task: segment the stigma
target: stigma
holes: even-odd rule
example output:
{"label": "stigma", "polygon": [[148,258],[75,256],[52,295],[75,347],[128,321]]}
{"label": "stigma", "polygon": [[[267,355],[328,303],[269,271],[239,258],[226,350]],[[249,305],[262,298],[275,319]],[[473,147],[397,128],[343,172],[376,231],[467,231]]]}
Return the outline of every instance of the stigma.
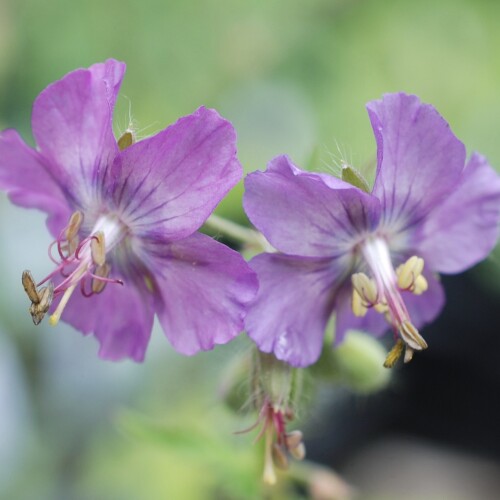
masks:
{"label": "stigma", "polygon": [[392,367],[404,352],[404,363],[411,361],[414,351],[420,351],[427,348],[427,344],[417,329],[413,324],[401,294],[408,292],[419,295],[425,292],[429,286],[423,274],[424,260],[420,257],[414,255],[394,270],[388,246],[384,239],[378,237],[368,239],[359,246],[370,277],[362,271],[351,275],[352,289],[352,309],[354,314],[359,317],[363,317],[370,307],[384,316],[394,331],[397,340],[396,345],[389,353],[384,364],[388,368]]}
{"label": "stigma", "polygon": [[23,271],[22,282],[26,293],[31,301],[31,305],[29,309],[34,324],[38,325],[49,310],[56,297],[59,301],[48,322],[53,326],[57,325],[65,308],[74,292],[79,287],[83,296],[88,297],[102,292],[108,283],[123,284],[121,280],[110,278],[111,267],[106,258],[110,251],[123,240],[127,233],[127,228],[117,217],[111,214],[107,214],[98,218],[90,234],[81,238],[84,215],[78,211],[72,214],[67,225],[61,232],[58,237],[49,247],[49,256],[56,267],[51,273],[37,284],[29,271]]}

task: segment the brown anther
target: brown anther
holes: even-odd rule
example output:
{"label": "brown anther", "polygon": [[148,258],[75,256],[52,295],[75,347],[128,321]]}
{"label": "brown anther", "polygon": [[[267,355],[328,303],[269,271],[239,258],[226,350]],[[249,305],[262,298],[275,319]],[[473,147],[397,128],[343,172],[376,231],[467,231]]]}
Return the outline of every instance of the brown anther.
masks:
{"label": "brown anther", "polygon": [[299,445],[294,448],[290,448],[289,451],[293,458],[297,460],[303,460],[305,457],[306,453],[305,444],[301,442]]}
{"label": "brown anther", "polygon": [[392,368],[396,363],[400,357],[402,353],[405,346],[404,342],[399,338],[396,343],[391,350],[387,355],[386,359],[383,365],[386,368]]}
{"label": "brown anther", "polygon": [[303,437],[303,433],[299,430],[295,430],[288,433],[286,434],[285,439],[286,444],[289,449],[294,448],[296,448],[302,441]]}
{"label": "brown anther", "polygon": [[[106,262],[102,265],[95,268],[94,274],[99,277],[106,278],[109,276],[110,271],[110,267]],[[92,292],[97,294],[103,291],[107,283],[105,281],[94,278],[93,277],[91,285],[92,287]]]}
{"label": "brown anther", "polygon": [[71,216],[67,227],[65,231],[65,237],[68,242],[71,242],[77,236],[83,221],[83,214],[79,211],[75,211]]}
{"label": "brown anther", "polygon": [[400,327],[399,331],[400,335],[403,340],[408,346],[414,350],[422,350],[428,347],[426,342],[419,333],[418,331],[410,321],[403,321]]}
{"label": "brown anther", "polygon": [[93,262],[98,266],[103,266],[105,262],[105,258],[106,254],[105,249],[105,237],[103,231],[98,231],[92,236],[91,245],[91,253]]}
{"label": "brown anther", "polygon": [[120,137],[117,142],[120,151],[122,151],[128,147],[135,143],[135,134],[131,129],[127,129]]}
{"label": "brown anther", "polygon": [[32,303],[29,309],[34,324],[37,325],[41,322],[43,318],[48,311],[52,302],[54,293],[54,287],[52,282],[49,282],[47,286],[42,288],[38,292],[39,301],[37,303],[33,302]]}
{"label": "brown anther", "polygon": [[25,270],[22,274],[22,282],[24,289],[30,300],[33,304],[37,304],[41,301],[37,291],[35,282],[29,270]]}
{"label": "brown anther", "polygon": [[274,465],[280,469],[284,470],[288,469],[288,459],[285,452],[280,445],[274,442],[272,449],[272,457]]}

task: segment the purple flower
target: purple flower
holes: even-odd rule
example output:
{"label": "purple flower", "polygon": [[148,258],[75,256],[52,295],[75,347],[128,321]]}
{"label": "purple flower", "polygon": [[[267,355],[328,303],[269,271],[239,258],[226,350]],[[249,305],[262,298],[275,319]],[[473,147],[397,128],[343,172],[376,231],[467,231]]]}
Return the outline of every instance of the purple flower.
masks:
{"label": "purple flower", "polygon": [[259,293],[245,321],[246,330],[262,351],[273,352],[278,358],[296,366],[306,366],[317,360],[321,350],[324,331],[332,312],[336,312],[336,342],[341,342],[347,329],[361,329],[379,335],[390,327],[400,339],[386,363],[391,366],[405,347],[405,361],[411,360],[413,351],[428,347],[417,328],[433,320],[444,305],[443,290],[434,273],[458,273],[485,258],[496,242],[500,215],[500,179],[482,156],[474,153],[466,164],[465,147],[452,133],[448,125],[432,106],[421,103],[417,97],[403,94],[391,94],[368,104],[368,111],[377,142],[377,174],[372,192],[368,193],[329,175],[301,171],[284,155],[271,161],[266,172],[254,172],[246,178],[245,210],[253,223],[280,253],[263,253],[251,260],[251,267],[257,272],[260,284]]}
{"label": "purple flower", "polygon": [[48,227],[56,239],[49,252],[56,266],[54,272],[36,285],[28,271],[23,274],[23,283],[32,302],[30,310],[36,324],[51,306],[50,322],[55,325],[61,317],[85,334],[94,333],[100,344],[99,357],[115,360],[128,357],[138,361],[143,360],[156,313],[167,337],[177,351],[189,355],[229,341],[242,330],[246,304],[256,295],[256,277],[238,253],[196,231],[224,196],[241,179],[242,169],[236,157],[235,132],[231,124],[212,110],[200,108],[154,136],[136,143],[130,130],[116,141],[112,129],[112,116],[116,98],[125,70],[123,62],[109,61],[70,73],[44,90],[33,105],[32,127],[37,149],[27,147],[15,130],[6,130],[0,136],[0,185],[17,205],[44,210],[48,215]]}

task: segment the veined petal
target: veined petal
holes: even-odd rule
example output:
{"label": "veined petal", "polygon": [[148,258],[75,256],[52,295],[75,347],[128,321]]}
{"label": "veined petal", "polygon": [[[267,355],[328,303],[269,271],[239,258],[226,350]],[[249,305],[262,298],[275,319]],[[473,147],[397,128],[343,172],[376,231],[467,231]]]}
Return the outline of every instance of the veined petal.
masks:
{"label": "veined petal", "polygon": [[153,325],[154,313],[152,295],[148,293],[145,287],[141,290],[130,280],[125,279],[123,285],[117,284],[108,284],[101,293],[85,298],[78,290],[72,295],[61,318],[85,334],[92,333],[100,343],[99,356],[104,359],[115,360],[130,358],[138,362],[143,361]]}
{"label": "veined petal", "polygon": [[245,183],[244,208],[251,221],[266,237],[273,246],[284,253],[314,257],[335,257],[350,251],[360,237],[376,227],[380,216],[380,204],[378,199],[333,177],[328,185],[324,179],[327,174],[320,175],[299,170],[286,156],[280,156],[271,161],[266,172],[255,172],[247,176]]}
{"label": "veined petal", "polygon": [[210,350],[217,344],[227,343],[239,334],[243,329],[243,322],[247,305],[254,297],[258,287],[257,279],[254,273],[238,252],[232,250],[209,237],[200,233],[196,233],[187,238],[170,244],[159,242],[154,245],[151,241],[146,249],[149,255],[151,269],[155,269],[154,279],[156,291],[156,311],[166,336],[177,351],[186,355],[192,355],[201,350]]}
{"label": "veined petal", "polygon": [[245,326],[249,336],[263,352],[273,352],[277,358],[297,367],[303,367],[315,362],[320,355],[326,326],[333,309],[336,281],[344,270],[332,259],[297,257],[279,254],[261,254],[251,260],[250,265],[257,273],[259,280],[259,291],[256,299],[251,306],[245,322]]}
{"label": "veined petal", "polygon": [[426,219],[414,237],[420,253],[424,255],[426,264],[432,269],[445,273],[456,273],[464,270],[485,258],[494,246],[498,238],[500,218],[500,178],[481,155],[473,154],[461,177],[460,183],[455,189]]}
{"label": "veined petal", "polygon": [[125,69],[125,64],[110,60],[104,63],[94,65],[88,69],[80,69],[72,72],[47,87],[36,99],[33,108],[32,122],[33,134],[41,154],[47,160],[46,167],[76,205],[84,205],[94,194],[95,184],[119,151],[112,131],[112,119],[115,100]]}
{"label": "veined petal", "polygon": [[215,111],[201,107],[193,114],[180,119],[176,123],[154,136],[143,140],[125,149],[116,160],[111,173],[107,178],[107,188],[124,219],[137,236],[150,237],[160,233],[171,242],[190,235],[200,227],[220,201],[242,176],[242,168],[236,157],[236,135],[233,126]]}
{"label": "veined petal", "polygon": [[0,135],[0,189],[5,190],[13,203],[26,208],[36,208],[46,212],[49,216],[47,223],[53,235],[57,236],[61,228],[66,224],[71,212],[62,189],[45,167],[44,160],[37,152],[25,144],[16,131],[12,130],[5,130]]}
{"label": "veined petal", "polygon": [[419,221],[455,188],[465,164],[465,147],[454,135],[445,121],[432,106],[421,103],[418,97],[400,93],[386,95],[380,100],[368,103],[367,108],[377,142],[377,174],[372,194],[380,198],[383,208],[382,221],[398,229],[402,229]]}

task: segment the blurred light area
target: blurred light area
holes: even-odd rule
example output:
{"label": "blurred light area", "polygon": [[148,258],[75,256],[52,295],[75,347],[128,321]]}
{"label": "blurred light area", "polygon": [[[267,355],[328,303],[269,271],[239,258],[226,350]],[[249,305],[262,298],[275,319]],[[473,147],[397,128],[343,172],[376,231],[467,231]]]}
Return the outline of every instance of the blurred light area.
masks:
{"label": "blurred light area", "polygon": [[489,460],[402,436],[391,436],[384,440],[378,441],[365,449],[352,458],[342,471],[346,479],[356,485],[360,493],[370,493],[366,498],[389,500],[468,500],[497,500],[500,487],[500,464]]}
{"label": "blurred light area", "polygon": [[25,379],[16,348],[0,329],[0,403],[1,407],[0,414],[0,497],[2,497],[10,483],[15,477],[22,473],[28,449],[33,438],[33,431],[30,410],[29,396]]}

